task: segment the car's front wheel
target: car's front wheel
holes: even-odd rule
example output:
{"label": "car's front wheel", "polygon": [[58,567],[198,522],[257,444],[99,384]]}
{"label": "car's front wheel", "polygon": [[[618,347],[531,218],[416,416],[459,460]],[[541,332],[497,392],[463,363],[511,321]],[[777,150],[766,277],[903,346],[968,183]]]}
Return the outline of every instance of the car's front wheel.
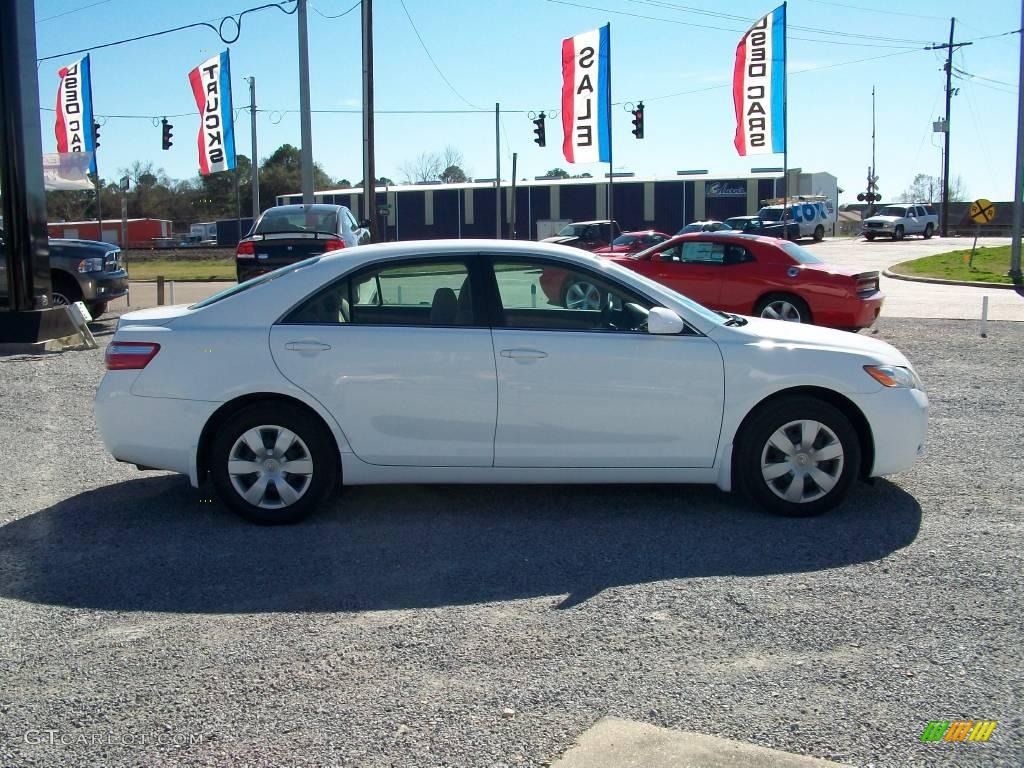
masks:
{"label": "car's front wheel", "polygon": [[859,438],[849,419],[835,406],[815,398],[796,396],[770,402],[761,407],[746,423],[737,443],[737,475],[744,490],[765,509],[778,514],[797,517],[820,514],[838,505],[846,496],[859,471],[861,456]]}
{"label": "car's front wheel", "polygon": [[872,233],[866,233],[864,236],[867,241],[872,241],[875,239],[875,235]]}
{"label": "car's front wheel", "polygon": [[893,240],[899,241],[904,239],[905,233],[904,227],[901,225],[897,225],[894,230],[893,235]]}
{"label": "car's front wheel", "polygon": [[221,498],[242,517],[259,524],[285,524],[298,522],[312,513],[335,487],[337,480],[337,456],[328,430],[316,417],[292,405],[278,403],[248,406],[227,419],[218,429],[210,451],[210,468],[214,483]]}

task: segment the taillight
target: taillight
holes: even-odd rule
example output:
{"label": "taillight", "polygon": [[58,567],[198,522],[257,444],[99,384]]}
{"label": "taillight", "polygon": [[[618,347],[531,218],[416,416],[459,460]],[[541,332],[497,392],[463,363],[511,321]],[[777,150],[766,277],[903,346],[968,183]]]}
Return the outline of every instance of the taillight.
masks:
{"label": "taillight", "polygon": [[236,257],[243,258],[255,258],[255,249],[253,241],[244,241],[239,242],[236,251]]}
{"label": "taillight", "polygon": [[877,272],[856,275],[856,289],[858,294],[865,294],[875,292],[879,290],[879,278]]}
{"label": "taillight", "polygon": [[106,370],[131,370],[144,369],[159,351],[160,345],[156,343],[142,342],[121,342],[113,341],[108,346],[105,354]]}
{"label": "taillight", "polygon": [[346,247],[344,241],[340,239],[331,239],[325,241],[325,252],[329,252],[342,249]]}

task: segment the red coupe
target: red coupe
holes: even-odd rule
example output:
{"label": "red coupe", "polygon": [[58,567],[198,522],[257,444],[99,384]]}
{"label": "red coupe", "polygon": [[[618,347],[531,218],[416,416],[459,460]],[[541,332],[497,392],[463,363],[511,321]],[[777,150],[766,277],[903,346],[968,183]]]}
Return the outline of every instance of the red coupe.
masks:
{"label": "red coupe", "polygon": [[[768,237],[736,234],[702,232],[677,236],[638,254],[611,257],[617,263],[667,286],[712,309],[741,314],[854,330],[872,326],[879,314],[885,296],[879,289],[878,271],[867,271],[825,263],[809,251],[791,242]],[[575,281],[568,286],[565,272],[546,270],[541,280],[542,288],[553,303],[589,307],[587,302],[601,302],[597,288]]]}
{"label": "red coupe", "polygon": [[615,254],[626,255],[640,252],[669,239],[667,234],[654,230],[638,231],[625,232],[615,239],[610,246],[605,246],[591,251],[599,255],[606,256]]}

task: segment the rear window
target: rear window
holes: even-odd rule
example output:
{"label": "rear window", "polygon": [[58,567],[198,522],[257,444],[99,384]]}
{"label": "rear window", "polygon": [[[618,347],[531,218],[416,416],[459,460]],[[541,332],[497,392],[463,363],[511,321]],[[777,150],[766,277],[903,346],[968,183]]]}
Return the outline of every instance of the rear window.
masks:
{"label": "rear window", "polygon": [[824,262],[812,253],[804,248],[788,241],[780,241],[778,244],[783,250],[795,260],[802,264],[819,264]]}
{"label": "rear window", "polygon": [[640,239],[636,236],[632,235],[621,235],[613,241],[613,245],[620,246],[627,246],[632,244],[638,241]]}
{"label": "rear window", "polygon": [[318,210],[314,209],[309,211],[280,209],[282,210],[269,209],[263,216],[254,231],[257,234],[285,233],[290,232],[313,232],[338,233],[338,213],[336,209]]}
{"label": "rear window", "polygon": [[240,293],[270,282],[309,266],[320,260],[321,256],[315,256],[299,262],[285,266],[273,271],[256,277],[221,291],[189,307],[189,309],[200,309]]}

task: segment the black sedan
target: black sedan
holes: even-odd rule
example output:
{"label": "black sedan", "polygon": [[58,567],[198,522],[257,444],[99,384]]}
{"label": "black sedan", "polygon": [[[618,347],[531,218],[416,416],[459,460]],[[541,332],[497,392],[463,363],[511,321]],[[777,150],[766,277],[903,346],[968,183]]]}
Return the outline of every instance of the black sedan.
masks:
{"label": "black sedan", "polygon": [[247,236],[240,241],[236,250],[236,267],[238,283],[316,255],[370,243],[369,221],[358,222],[347,206],[328,204],[296,205],[271,207],[261,215]]}

